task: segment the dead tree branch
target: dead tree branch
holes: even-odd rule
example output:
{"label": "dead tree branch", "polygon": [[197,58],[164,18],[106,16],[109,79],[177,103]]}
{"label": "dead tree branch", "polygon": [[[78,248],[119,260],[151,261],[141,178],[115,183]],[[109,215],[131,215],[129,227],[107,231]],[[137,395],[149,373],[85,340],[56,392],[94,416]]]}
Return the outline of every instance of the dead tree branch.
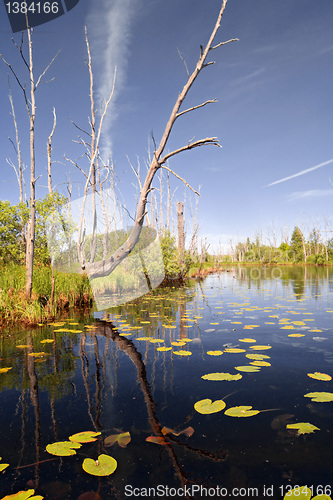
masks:
{"label": "dead tree branch", "polygon": [[186,181],[186,180],[181,177],[177,174],[171,169],[163,165],[162,168],[170,172],[171,173],[180,180],[190,189],[196,194],[199,196],[200,196],[200,193],[193,189]]}

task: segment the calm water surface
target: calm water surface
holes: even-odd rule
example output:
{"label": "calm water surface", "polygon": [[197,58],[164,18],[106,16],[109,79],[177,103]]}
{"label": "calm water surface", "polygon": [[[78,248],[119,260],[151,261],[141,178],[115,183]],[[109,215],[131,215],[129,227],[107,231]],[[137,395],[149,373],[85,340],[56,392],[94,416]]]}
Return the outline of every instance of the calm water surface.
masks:
{"label": "calm water surface", "polygon": [[[0,374],[0,458],[11,465],[0,475],[0,498],[30,487],[47,500],[67,499],[76,500],[85,492],[97,492],[101,499],[151,498],[181,498],[180,488],[188,484],[193,498],[222,498],[229,494],[236,498],[282,498],[289,484],[313,486],[313,496],[326,486],[329,495],[333,474],[333,402],[315,402],[304,395],[313,392],[333,392],[333,381],[312,379],[308,374],[318,372],[333,376],[333,270],[310,268],[235,268],[186,287],[155,290],[152,294],[96,317],[77,317],[34,329],[6,330],[1,333],[0,368],[12,368]],[[67,440],[74,433],[88,430],[102,432],[97,442],[83,444],[74,456],[54,457],[44,449],[50,443]],[[96,460],[102,452],[117,459],[117,469],[111,476],[99,478],[83,472],[82,463],[87,456]],[[201,414],[194,409],[194,404],[202,399],[223,400],[227,406],[217,413]],[[127,431],[132,439],[126,447],[104,445],[105,437]],[[261,412],[251,417],[227,416],[224,411],[237,406],[250,406]],[[287,424],[308,422],[320,429],[308,434],[297,435],[297,430],[286,429]],[[216,381],[201,379],[203,375],[217,372],[243,375],[241,379]],[[145,440],[151,436],[160,436],[164,426],[175,430],[160,444]],[[257,372],[242,371],[254,366],[249,354],[266,355]],[[189,435],[178,432],[190,428]],[[171,344],[183,339],[183,345]],[[228,353],[229,348],[242,351]],[[164,352],[160,347],[172,347]],[[198,487],[207,488],[196,493]]]}

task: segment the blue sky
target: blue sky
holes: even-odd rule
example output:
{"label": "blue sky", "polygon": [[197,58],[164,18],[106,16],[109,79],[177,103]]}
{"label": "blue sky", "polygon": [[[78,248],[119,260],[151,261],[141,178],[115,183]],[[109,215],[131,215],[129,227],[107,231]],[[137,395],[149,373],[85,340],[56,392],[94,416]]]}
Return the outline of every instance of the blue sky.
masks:
{"label": "blue sky", "polygon": [[[198,208],[200,234],[213,244],[237,241],[261,231],[265,238],[273,227],[280,237],[280,228],[301,225],[306,229],[319,220],[323,230],[331,229],[333,146],[333,4],[331,0],[250,0],[229,0],[216,42],[238,37],[239,41],[221,47],[211,54],[216,64],[205,69],[191,90],[184,108],[215,98],[217,102],[180,118],[175,125],[168,147],[172,151],[191,140],[212,136],[218,137],[223,148],[206,147],[183,153],[172,160],[169,166],[201,193]],[[104,128],[103,151],[106,157],[111,151],[118,179],[118,187],[129,211],[133,213],[136,192],[134,175],[129,166],[127,156],[135,166],[138,158],[143,172],[152,131],[158,143],[176,98],[186,81],[185,67],[178,54],[179,49],[191,72],[196,63],[201,45],[205,44],[214,25],[220,6],[219,0],[81,0],[77,7],[64,16],[36,28],[33,35],[36,74],[40,73],[56,53],[61,50],[45,79],[53,81],[40,86],[36,95],[38,110],[36,127],[37,147],[37,197],[46,194],[46,141],[52,127],[52,107],[56,108],[57,122],[53,146],[53,176],[60,192],[65,192],[69,174],[73,183],[73,198],[82,196],[83,176],[63,161],[63,154],[75,160],[84,152],[74,141],[78,134],[68,117],[84,128],[88,128],[89,104],[89,84],[85,58],[84,28],[86,24],[92,49],[97,101],[109,93],[112,83],[114,66],[117,65],[116,90]],[[9,137],[15,138],[8,97],[8,68],[0,60],[0,170],[0,199],[17,203],[19,194],[14,171],[6,162],[6,158],[16,159]],[[16,69],[25,83],[27,76],[11,39],[20,40],[20,34],[12,35],[3,4],[0,19],[0,52]],[[20,132],[24,160],[28,164],[28,123],[23,100],[16,83],[11,76],[11,83]],[[175,202],[184,200],[184,186],[176,179],[172,184]],[[187,191],[186,217],[190,224],[190,199],[195,200]]]}

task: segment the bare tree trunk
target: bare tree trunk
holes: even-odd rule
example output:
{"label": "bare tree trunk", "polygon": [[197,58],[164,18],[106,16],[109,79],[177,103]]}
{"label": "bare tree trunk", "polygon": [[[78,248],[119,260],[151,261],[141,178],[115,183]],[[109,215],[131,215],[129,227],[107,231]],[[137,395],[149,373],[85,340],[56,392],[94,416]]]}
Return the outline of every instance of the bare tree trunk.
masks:
{"label": "bare tree trunk", "polygon": [[15,171],[17,178],[19,187],[20,195],[19,199],[22,204],[24,200],[24,188],[23,181],[24,183],[23,174],[23,167],[21,150],[17,123],[12,94],[10,84],[9,86],[9,97],[12,113],[15,130],[15,135],[16,147],[14,147],[15,151],[17,155],[18,165],[18,170],[13,163],[9,159],[8,161]]}
{"label": "bare tree trunk", "polygon": [[53,117],[54,117],[52,130],[48,139],[47,148],[48,171],[48,186],[49,194],[51,195],[53,194],[52,183],[51,167],[52,165],[51,159],[52,145],[52,140],[56,125],[56,117],[55,108],[53,108]]}
{"label": "bare tree trunk", "polygon": [[180,260],[180,266],[181,270],[183,268],[184,260],[185,242],[184,223],[184,206],[183,202],[177,202],[177,209],[178,231],[178,245]]}
{"label": "bare tree trunk", "polygon": [[[17,169],[12,161],[7,159],[7,161],[13,168],[16,174],[18,182],[20,194],[19,201],[20,199],[20,203],[24,203],[24,188],[23,167],[22,156],[17,123],[15,112],[13,99],[10,84],[9,85],[9,97],[12,113],[15,130],[15,135],[16,147],[14,146],[15,151],[17,156],[18,165]],[[26,242],[26,230],[24,221],[23,216],[20,216],[21,226],[21,232],[22,246],[25,250]]]}
{"label": "bare tree trunk", "polygon": [[27,29],[28,38],[29,60],[30,90],[30,111],[29,115],[30,119],[30,217],[28,225],[28,230],[26,254],[26,297],[28,300],[31,296],[33,281],[33,264],[34,258],[35,236],[36,211],[35,204],[36,200],[35,195],[35,185],[36,181],[35,174],[35,116],[36,112],[35,93],[35,83],[33,69],[31,29]]}

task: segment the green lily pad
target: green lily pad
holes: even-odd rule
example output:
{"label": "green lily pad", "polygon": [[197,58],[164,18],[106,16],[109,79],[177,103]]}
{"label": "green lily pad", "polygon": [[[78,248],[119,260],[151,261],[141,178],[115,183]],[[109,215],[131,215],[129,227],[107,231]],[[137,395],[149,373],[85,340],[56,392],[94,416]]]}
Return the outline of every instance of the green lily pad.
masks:
{"label": "green lily pad", "polygon": [[305,486],[299,486],[291,490],[286,494],[285,495],[283,500],[297,500],[295,499],[302,500],[310,500],[311,496],[311,490]]}
{"label": "green lily pad", "polygon": [[209,380],[220,381],[225,380],[230,381],[235,380],[239,380],[243,377],[242,376],[241,374],[237,374],[233,375],[229,373],[217,372],[215,373],[210,373],[202,376],[201,378],[205,380]]}
{"label": "green lily pad", "polygon": [[297,435],[306,434],[312,433],[316,430],[320,430],[320,429],[312,424],[308,423],[305,423],[301,422],[303,423],[289,424],[285,427],[289,429],[294,429],[298,430]]}
{"label": "green lily pad", "polygon": [[107,447],[111,446],[116,442],[124,449],[131,440],[131,437],[129,432],[123,432],[125,433],[121,433],[108,436],[104,441],[104,445]]}
{"label": "green lily pad", "polygon": [[252,406],[235,406],[237,407],[232,407],[228,409],[224,412],[225,414],[226,415],[234,417],[248,417],[253,416],[261,412],[258,410],[252,410]]}
{"label": "green lily pad", "polygon": [[256,366],[270,366],[272,365],[268,362],[260,360],[257,360],[250,362],[251,365]]}
{"label": "green lily pad", "polygon": [[116,470],[117,466],[117,461],[112,457],[108,455],[101,454],[96,461],[90,458],[86,458],[83,462],[82,466],[83,470],[89,474],[97,476],[108,476],[112,474]]}
{"label": "green lily pad", "polygon": [[306,397],[312,398],[311,399],[312,401],[317,402],[329,402],[333,401],[333,393],[325,392],[312,392],[305,395],[303,396]]}
{"label": "green lily pad", "polygon": [[235,369],[240,371],[249,372],[256,372],[260,371],[260,366],[255,366],[245,365],[243,366],[236,366]]}
{"label": "green lily pad", "polygon": [[332,380],[332,377],[330,375],[318,372],[313,372],[315,373],[307,373],[307,375],[311,378],[318,380],[324,381],[328,381]]}
{"label": "green lily pad", "polygon": [[245,349],[237,348],[226,348],[224,351],[224,352],[229,353],[239,353],[246,352],[246,350]]}
{"label": "green lily pad", "polygon": [[178,351],[173,351],[173,355],[174,354],[181,356],[188,356],[192,355],[192,352],[185,350],[180,350]]}
{"label": "green lily pad", "polygon": [[222,400],[217,400],[213,402],[212,401],[211,399],[205,399],[199,401],[194,404],[194,407],[196,411],[202,414],[210,414],[218,412],[224,409],[226,405],[226,403]]}
{"label": "green lily pad", "polygon": [[84,431],[84,432],[77,433],[69,437],[70,442],[85,443],[93,442],[97,440],[97,436],[101,436],[101,432],[88,431]]}
{"label": "green lily pad", "polygon": [[257,360],[268,359],[271,357],[263,354],[246,354],[245,356],[250,359]]}
{"label": "green lily pad", "polygon": [[75,449],[77,449],[81,448],[81,444],[79,443],[68,441],[64,441],[62,442],[57,442],[50,444],[46,446],[46,451],[51,454],[53,455],[60,456],[68,456],[75,455],[76,453]]}
{"label": "green lily pad", "polygon": [[30,489],[25,491],[21,491],[15,494],[5,496],[0,500],[28,500],[26,499],[33,500],[42,500],[45,498],[44,497],[39,495],[35,496],[30,496],[34,494],[34,489]]}

